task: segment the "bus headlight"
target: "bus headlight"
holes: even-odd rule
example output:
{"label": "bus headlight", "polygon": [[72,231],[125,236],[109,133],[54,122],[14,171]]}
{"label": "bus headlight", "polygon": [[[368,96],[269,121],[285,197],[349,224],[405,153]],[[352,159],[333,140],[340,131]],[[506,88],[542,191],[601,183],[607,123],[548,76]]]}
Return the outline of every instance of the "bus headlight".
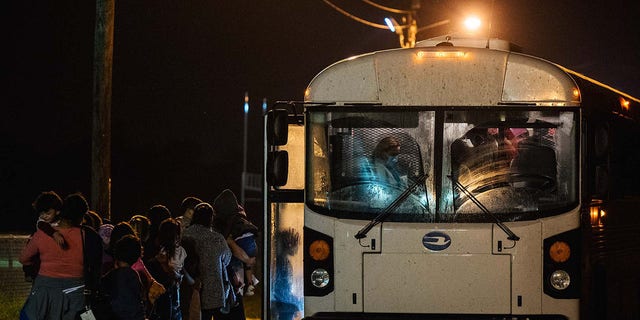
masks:
{"label": "bus headlight", "polygon": [[329,274],[325,269],[319,268],[312,271],[311,276],[311,282],[314,286],[318,288],[322,288],[326,287],[329,283],[330,279]]}
{"label": "bus headlight", "polygon": [[557,290],[562,290],[566,289],[569,285],[571,280],[569,275],[566,271],[562,270],[556,270],[551,274],[550,279],[551,286]]}

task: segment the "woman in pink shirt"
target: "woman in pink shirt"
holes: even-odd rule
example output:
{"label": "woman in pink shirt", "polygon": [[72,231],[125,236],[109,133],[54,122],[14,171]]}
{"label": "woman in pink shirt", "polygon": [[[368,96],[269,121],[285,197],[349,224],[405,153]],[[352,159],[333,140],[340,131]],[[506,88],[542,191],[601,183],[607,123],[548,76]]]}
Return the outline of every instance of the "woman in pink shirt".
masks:
{"label": "woman in pink shirt", "polygon": [[[67,243],[67,248],[63,249],[50,237],[41,230],[37,230],[22,252],[19,260],[23,265],[31,265],[39,255],[40,261],[40,268],[29,296],[21,312],[21,319],[23,315],[28,319],[65,319],[74,320],[85,308],[85,287],[90,290],[96,287],[99,275],[101,256],[89,253],[94,252],[100,253],[102,249],[102,241],[98,234],[89,228],[81,228],[80,224],[84,215],[88,210],[87,202],[81,194],[73,194],[65,198],[60,215],[61,220],[56,229],[63,236]],[[88,254],[86,263],[83,253],[86,248]]]}

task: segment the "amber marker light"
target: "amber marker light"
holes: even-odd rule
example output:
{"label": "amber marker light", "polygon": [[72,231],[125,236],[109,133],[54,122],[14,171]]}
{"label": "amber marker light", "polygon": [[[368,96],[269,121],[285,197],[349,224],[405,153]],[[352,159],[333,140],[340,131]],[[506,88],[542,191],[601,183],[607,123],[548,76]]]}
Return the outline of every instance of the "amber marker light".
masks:
{"label": "amber marker light", "polygon": [[419,51],[416,55],[418,59],[431,58],[462,58],[466,56],[466,52],[462,51]]}
{"label": "amber marker light", "polygon": [[309,248],[309,253],[313,260],[318,261],[322,261],[328,258],[330,253],[330,249],[328,244],[326,241],[322,240],[316,240],[311,243],[311,244]]}
{"label": "amber marker light", "polygon": [[625,99],[621,97],[619,98],[620,104],[623,110],[627,111],[629,110],[630,102],[630,101]]}
{"label": "amber marker light", "polygon": [[555,241],[551,246],[549,250],[549,254],[551,258],[553,261],[558,263],[567,261],[569,259],[571,251],[569,246],[566,242],[560,241]]}
{"label": "amber marker light", "polygon": [[573,96],[575,100],[579,100],[580,96],[580,92],[578,88],[574,88],[572,94],[573,92]]}

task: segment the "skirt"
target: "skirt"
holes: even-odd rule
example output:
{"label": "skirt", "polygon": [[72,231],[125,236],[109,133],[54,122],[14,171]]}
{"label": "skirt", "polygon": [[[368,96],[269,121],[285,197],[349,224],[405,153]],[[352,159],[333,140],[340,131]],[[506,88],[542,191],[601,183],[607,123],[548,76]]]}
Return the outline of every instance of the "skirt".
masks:
{"label": "skirt", "polygon": [[84,279],[80,278],[53,278],[40,275],[35,278],[30,294],[21,312],[21,319],[36,320],[59,320],[74,320],[79,314],[85,310],[84,283]]}

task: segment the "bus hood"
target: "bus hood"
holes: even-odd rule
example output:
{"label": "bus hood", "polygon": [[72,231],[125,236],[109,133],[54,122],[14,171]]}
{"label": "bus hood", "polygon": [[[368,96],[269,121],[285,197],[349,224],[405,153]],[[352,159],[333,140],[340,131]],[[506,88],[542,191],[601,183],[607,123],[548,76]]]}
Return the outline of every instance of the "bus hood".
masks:
{"label": "bus hood", "polygon": [[[489,224],[466,226],[462,228],[397,230],[391,222],[382,228],[380,253],[363,253],[363,312],[458,313],[509,314],[511,309],[511,263],[510,255],[493,253],[492,228]],[[397,236],[402,231],[402,237]]]}

